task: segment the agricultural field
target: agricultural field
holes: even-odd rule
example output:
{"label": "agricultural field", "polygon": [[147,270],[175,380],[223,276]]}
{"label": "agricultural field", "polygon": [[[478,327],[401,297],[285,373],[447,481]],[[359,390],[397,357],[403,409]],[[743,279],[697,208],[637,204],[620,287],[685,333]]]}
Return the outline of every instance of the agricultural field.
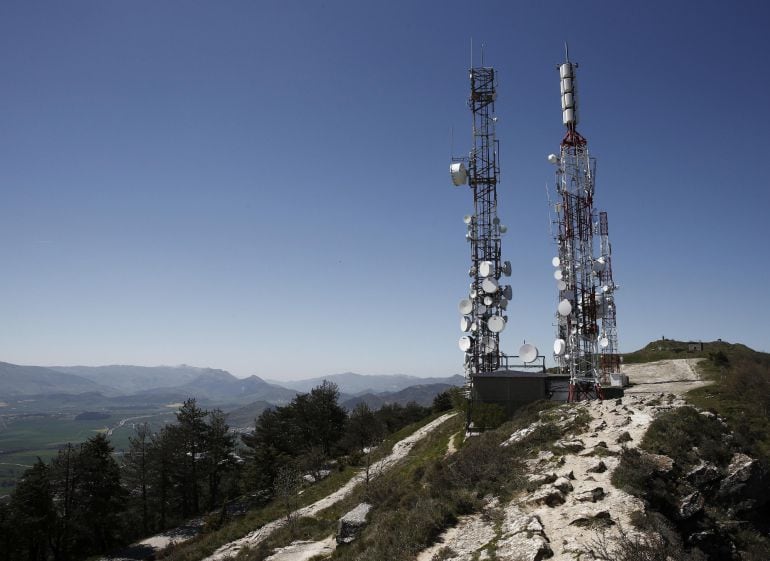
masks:
{"label": "agricultural field", "polygon": [[136,424],[146,422],[155,430],[174,420],[177,403],[167,406],[152,406],[145,409],[135,408],[118,408],[100,412],[108,414],[107,418],[93,419],[75,419],[84,410],[50,413],[23,413],[11,412],[6,408],[0,409],[0,496],[7,494],[12,490],[21,474],[39,458],[46,461],[55,456],[58,450],[68,443],[77,444],[100,432],[107,434],[117,454],[121,454],[129,446],[129,437],[133,435]]}

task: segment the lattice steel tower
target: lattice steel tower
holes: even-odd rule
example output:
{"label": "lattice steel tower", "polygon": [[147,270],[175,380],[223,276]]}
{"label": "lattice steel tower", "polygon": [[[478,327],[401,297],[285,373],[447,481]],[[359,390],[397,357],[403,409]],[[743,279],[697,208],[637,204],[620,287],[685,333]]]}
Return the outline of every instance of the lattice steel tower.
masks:
{"label": "lattice steel tower", "polygon": [[[550,155],[548,160],[557,166],[556,177],[556,239],[558,246],[558,256],[553,259],[559,294],[557,313],[557,336],[554,346],[554,356],[560,371],[570,375],[568,401],[603,397],[602,382],[606,383],[611,369],[617,370],[617,335],[615,327],[612,274],[609,265],[610,249],[607,231],[606,213],[602,213],[603,221],[597,224],[594,203],[596,160],[589,154],[586,140],[577,130],[578,119],[575,81],[577,64],[570,61],[567,52],[565,62],[559,66],[563,123],[567,130],[560,147],[560,156]],[[594,240],[597,230],[601,235],[601,253],[597,258],[594,254]],[[611,324],[611,334],[606,333]]]}
{"label": "lattice steel tower", "polygon": [[473,192],[474,212],[463,219],[467,227],[466,237],[470,245],[471,261],[469,295],[460,301],[461,330],[467,334],[459,339],[460,349],[465,352],[465,371],[470,391],[474,375],[498,371],[504,356],[500,351],[499,334],[505,327],[508,318],[503,314],[512,295],[510,285],[500,285],[501,276],[511,276],[511,264],[501,259],[501,236],[507,230],[497,217],[497,186],[499,182],[498,142],[495,137],[494,105],[496,98],[496,74],[494,68],[481,66],[470,69],[471,94],[468,103],[473,115],[473,147],[468,158],[453,159],[450,169],[453,184],[459,186],[467,183]]}

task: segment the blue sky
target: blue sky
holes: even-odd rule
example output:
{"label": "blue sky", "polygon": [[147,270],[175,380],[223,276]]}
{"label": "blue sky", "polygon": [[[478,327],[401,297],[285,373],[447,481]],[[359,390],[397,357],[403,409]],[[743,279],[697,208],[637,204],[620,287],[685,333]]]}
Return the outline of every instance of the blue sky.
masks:
{"label": "blue sky", "polygon": [[609,212],[617,293],[619,344],[625,353],[660,337],[738,341],[769,352],[768,176],[770,9],[765,2],[584,2],[514,2],[76,1],[4,1],[0,12],[0,360],[25,364],[192,364],[281,379],[342,372],[442,375],[461,372],[457,302],[467,292],[469,256],[461,218],[473,207],[470,190],[451,187],[448,171],[452,127],[456,156],[470,149],[470,115],[467,106],[470,39],[499,72],[498,135],[501,145],[500,216],[510,228],[502,247],[514,265],[512,302],[501,348],[514,355],[524,339],[549,350],[556,296],[550,261],[556,249],[550,236],[545,184],[553,185],[553,170],[546,160],[562,138],[556,65],[562,58],[565,39],[579,67],[581,129],[598,161],[596,205]]}

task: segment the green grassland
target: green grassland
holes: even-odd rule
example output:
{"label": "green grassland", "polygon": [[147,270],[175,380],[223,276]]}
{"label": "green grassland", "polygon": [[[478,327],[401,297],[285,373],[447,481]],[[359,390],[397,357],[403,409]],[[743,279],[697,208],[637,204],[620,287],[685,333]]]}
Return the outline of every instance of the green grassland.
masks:
{"label": "green grassland", "polygon": [[[99,432],[107,433],[117,453],[120,453],[129,446],[129,437],[134,434],[135,423],[147,422],[153,430],[158,430],[163,424],[174,420],[175,408],[153,406],[144,410],[134,408],[109,410],[110,418],[93,420],[76,420],[74,416],[83,411],[45,414],[5,414],[0,416],[0,496],[9,493],[22,473],[35,462],[38,457],[45,461],[55,456],[58,450],[68,443],[79,444]],[[128,419],[121,425],[123,419]]]}

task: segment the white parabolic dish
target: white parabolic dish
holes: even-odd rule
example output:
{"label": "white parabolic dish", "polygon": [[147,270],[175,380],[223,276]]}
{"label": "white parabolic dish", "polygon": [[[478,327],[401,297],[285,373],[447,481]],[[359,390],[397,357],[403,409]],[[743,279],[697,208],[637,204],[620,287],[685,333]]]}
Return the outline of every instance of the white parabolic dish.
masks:
{"label": "white parabolic dish", "polygon": [[561,269],[556,269],[553,275],[556,280],[562,280],[563,276],[563,273]]}
{"label": "white parabolic dish", "polygon": [[469,331],[471,326],[472,320],[469,316],[463,316],[460,321],[460,327],[461,331],[465,332]]}
{"label": "white parabolic dish", "polygon": [[523,362],[528,363],[532,362],[537,358],[538,354],[538,349],[533,345],[529,344],[525,344],[520,347],[519,352],[519,356]]}
{"label": "white parabolic dish", "polygon": [[459,311],[462,315],[466,315],[471,313],[473,309],[473,304],[471,300],[467,299],[463,299],[459,302],[458,307]]}
{"label": "white parabolic dish", "polygon": [[560,258],[557,256],[552,259],[552,265],[555,267],[559,267],[561,262],[560,263]]}
{"label": "white parabolic dish", "polygon": [[558,280],[557,282],[557,286],[558,290],[565,290],[567,287],[567,283],[563,280]]}
{"label": "white parabolic dish", "polygon": [[490,331],[494,333],[499,333],[503,331],[506,324],[505,319],[501,316],[491,316],[487,321],[487,325]]}
{"label": "white parabolic dish", "polygon": [[459,339],[458,343],[459,349],[465,352],[470,350],[472,346],[473,341],[472,337],[464,336]]}
{"label": "white parabolic dish", "polygon": [[599,344],[601,348],[607,348],[609,345],[609,340],[607,337],[603,337],[599,340]]}
{"label": "white parabolic dish", "polygon": [[462,162],[455,162],[450,165],[450,173],[454,185],[459,186],[465,184],[467,180],[467,170]]}
{"label": "white parabolic dish", "polygon": [[494,264],[489,261],[482,261],[479,266],[479,272],[482,277],[487,277],[494,276],[495,272]]}
{"label": "white parabolic dish", "polygon": [[554,352],[555,355],[560,356],[565,352],[566,348],[566,344],[565,340],[561,339],[556,339],[554,342],[553,348]]}
{"label": "white parabolic dish", "polygon": [[569,316],[572,310],[572,306],[568,299],[564,299],[559,302],[557,309],[559,314],[564,317]]}
{"label": "white parabolic dish", "polygon": [[482,282],[481,286],[484,291],[489,294],[497,292],[499,286],[497,280],[493,278],[485,278]]}

